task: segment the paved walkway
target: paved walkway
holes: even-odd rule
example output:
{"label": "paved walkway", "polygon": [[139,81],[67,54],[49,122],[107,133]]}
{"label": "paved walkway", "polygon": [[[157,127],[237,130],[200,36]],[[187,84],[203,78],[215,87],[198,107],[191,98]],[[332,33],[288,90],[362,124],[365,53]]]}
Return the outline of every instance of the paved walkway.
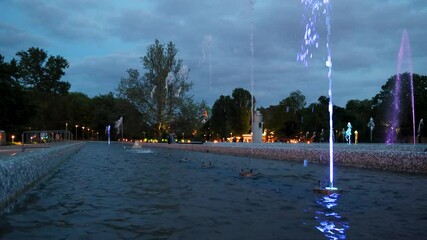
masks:
{"label": "paved walkway", "polygon": [[0,146],[0,159],[8,156],[12,156],[22,152],[22,146],[18,145],[8,145],[4,146]]}
{"label": "paved walkway", "polygon": [[49,145],[41,144],[36,144],[32,145],[25,145],[25,151],[21,151],[23,150],[22,145],[6,145],[0,146],[0,160],[8,157],[30,152],[37,151],[41,149],[46,149],[44,148],[49,147]]}

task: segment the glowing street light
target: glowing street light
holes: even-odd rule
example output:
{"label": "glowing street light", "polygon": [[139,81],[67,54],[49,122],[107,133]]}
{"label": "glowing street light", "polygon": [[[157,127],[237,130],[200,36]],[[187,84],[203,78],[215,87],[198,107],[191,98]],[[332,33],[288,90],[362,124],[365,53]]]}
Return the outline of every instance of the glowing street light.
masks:
{"label": "glowing street light", "polygon": [[82,140],[84,140],[84,131],[85,127],[83,125],[82,130],[83,130],[82,133]]}
{"label": "glowing street light", "polygon": [[77,140],[77,128],[80,126],[76,124],[75,127],[76,128],[75,131],[76,135],[75,136],[75,140]]}

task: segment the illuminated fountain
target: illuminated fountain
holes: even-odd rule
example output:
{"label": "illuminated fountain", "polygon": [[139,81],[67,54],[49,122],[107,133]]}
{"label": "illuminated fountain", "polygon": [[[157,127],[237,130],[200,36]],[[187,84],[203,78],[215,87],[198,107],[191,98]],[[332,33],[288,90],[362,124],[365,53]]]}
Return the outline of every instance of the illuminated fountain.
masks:
{"label": "illuminated fountain", "polygon": [[109,124],[106,128],[106,131],[105,129],[108,139],[108,144],[109,146],[111,142],[110,139],[110,133],[111,127]]}
{"label": "illuminated fountain", "polygon": [[375,129],[375,124],[373,118],[371,117],[367,125],[369,127],[370,131],[370,141],[372,144],[372,134],[374,127]]}
{"label": "illuminated fountain", "polygon": [[409,43],[409,39],[408,34],[406,30],[404,30],[402,35],[400,49],[399,47],[397,70],[393,95],[392,111],[391,109],[387,118],[389,123],[387,131],[386,142],[388,144],[393,144],[396,139],[396,133],[399,128],[401,114],[400,113],[401,103],[400,105],[401,91],[402,71],[403,63],[406,63],[409,73],[409,79],[411,95],[412,118],[413,134],[413,140],[414,144],[416,143],[415,124],[414,96],[413,79],[413,75],[411,57],[411,51]]}
{"label": "illuminated fountain", "polygon": [[318,35],[316,26],[318,18],[324,15],[327,29],[326,40],[327,57],[325,64],[328,69],[328,74],[329,86],[328,90],[329,102],[328,106],[329,114],[329,176],[329,186],[314,188],[313,191],[319,193],[330,194],[334,192],[342,191],[335,187],[334,188],[333,179],[333,121],[332,116],[333,116],[332,81],[332,61],[330,45],[330,5],[329,0],[301,0],[305,7],[308,16],[303,16],[307,21],[305,28],[304,42],[301,48],[301,53],[297,55],[297,60],[303,63],[308,68],[308,59],[313,57],[310,49],[314,46],[318,48],[319,33]]}

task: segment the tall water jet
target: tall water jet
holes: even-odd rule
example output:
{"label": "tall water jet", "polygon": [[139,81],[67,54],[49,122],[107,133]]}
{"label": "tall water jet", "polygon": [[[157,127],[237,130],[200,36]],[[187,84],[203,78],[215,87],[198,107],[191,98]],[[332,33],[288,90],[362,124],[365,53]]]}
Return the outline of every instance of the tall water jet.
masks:
{"label": "tall water jet", "polygon": [[240,173],[238,174],[241,176],[248,177],[252,177],[256,175],[258,173],[255,173],[251,167],[251,162],[253,154],[254,134],[255,123],[254,120],[255,115],[254,106],[254,79],[253,75],[254,69],[254,62],[253,64],[254,58],[254,23],[253,16],[254,4],[254,0],[248,0],[248,4],[250,9],[250,18],[251,16],[250,23],[250,37],[249,41],[250,45],[250,73],[251,95],[251,125],[252,135],[251,148],[251,152],[249,160],[249,168],[246,170],[242,169]]}
{"label": "tall water jet", "polygon": [[106,130],[105,131],[107,135],[108,141],[108,145],[110,145],[110,133],[111,127],[109,124],[107,127],[106,125]]}
{"label": "tall water jet", "polygon": [[304,42],[301,48],[301,53],[297,55],[297,60],[303,63],[308,67],[308,62],[307,57],[312,58],[312,54],[309,49],[315,45],[316,49],[319,45],[318,43],[319,37],[316,26],[319,15],[323,14],[325,17],[325,21],[327,30],[326,39],[326,44],[327,56],[325,64],[328,69],[328,73],[327,73],[329,84],[328,92],[329,100],[328,108],[329,112],[329,165],[330,169],[329,174],[329,186],[319,190],[320,192],[329,193],[339,190],[333,185],[333,113],[332,84],[332,59],[330,45],[330,4],[329,0],[301,0],[305,7],[306,11],[310,13],[310,16],[303,16],[308,20],[305,26]]}
{"label": "tall water jet", "polygon": [[411,52],[408,33],[405,28],[402,34],[400,47],[398,54],[398,59],[396,75],[393,97],[392,111],[389,111],[388,117],[388,121],[389,125],[387,131],[386,144],[393,144],[396,139],[396,133],[400,126],[400,120],[401,114],[400,115],[401,100],[400,102],[401,96],[402,68],[404,63],[406,63],[409,74],[409,79],[411,95],[412,124],[413,128],[413,143],[416,144],[415,123],[414,95],[413,79],[412,62]]}
{"label": "tall water jet", "polygon": [[209,87],[211,90],[212,84],[212,74],[211,55],[211,47],[212,39],[213,39],[211,35],[205,35],[202,44],[202,59],[200,64],[198,65],[202,65],[205,61],[206,57],[207,54],[207,56],[209,67]]}

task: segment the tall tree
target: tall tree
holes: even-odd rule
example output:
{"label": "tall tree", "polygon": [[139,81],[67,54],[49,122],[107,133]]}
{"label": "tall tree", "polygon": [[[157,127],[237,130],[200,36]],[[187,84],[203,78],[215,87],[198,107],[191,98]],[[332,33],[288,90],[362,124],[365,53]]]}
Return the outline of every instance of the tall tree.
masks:
{"label": "tall tree", "polygon": [[302,93],[301,91],[297,90],[292,92],[291,92],[289,96],[281,101],[279,104],[282,105],[289,107],[289,110],[293,112],[296,112],[303,109],[305,107],[306,103],[306,98]]}
{"label": "tall tree", "polygon": [[218,100],[216,100],[212,108],[212,115],[210,119],[211,129],[213,134],[215,138],[224,138],[229,137],[232,129],[232,113],[233,115],[232,108],[233,103],[230,96],[225,96],[221,95]]}
{"label": "tall tree", "polygon": [[162,139],[162,133],[168,129],[171,122],[175,119],[181,108],[184,101],[188,101],[193,98],[187,94],[192,85],[188,80],[189,69],[182,64],[182,60],[177,58],[178,51],[173,43],[163,44],[156,39],[154,43],[148,47],[146,55],[141,58],[144,70],[145,71],[141,77],[137,69],[128,69],[128,78],[122,78],[118,87],[118,92],[119,96],[128,100],[141,112],[146,123],[156,129],[158,139]]}
{"label": "tall tree", "polygon": [[0,107],[1,111],[0,118],[0,129],[8,131],[21,131],[28,123],[28,119],[32,114],[30,102],[31,102],[28,96],[25,91],[22,87],[17,80],[18,70],[17,63],[14,59],[9,63],[4,61],[4,57],[0,54]]}
{"label": "tall tree", "polygon": [[305,96],[298,90],[290,93],[290,95],[284,99],[280,101],[278,105],[273,105],[267,108],[262,108],[261,111],[263,115],[264,125],[267,131],[273,132],[276,138],[280,139],[297,136],[299,132],[303,125],[303,122],[301,122],[302,117],[304,108],[306,104]]}
{"label": "tall tree", "polygon": [[235,88],[232,93],[232,113],[231,117],[232,129],[233,134],[238,135],[249,133],[251,129],[251,118],[252,114],[251,107],[252,103],[251,102],[251,93],[243,88]]}
{"label": "tall tree", "polygon": [[60,56],[48,56],[48,53],[43,49],[31,47],[26,51],[21,51],[16,54],[19,58],[20,79],[22,84],[25,86],[45,94],[56,94],[63,95],[68,93],[70,86],[68,82],[61,81],[61,79],[65,74],[64,70],[69,67],[68,61],[64,58]]}
{"label": "tall tree", "polygon": [[48,53],[43,49],[31,47],[26,51],[21,51],[16,54],[19,59],[18,62],[18,77],[20,84],[24,87],[31,98],[35,113],[30,117],[30,125],[32,129],[55,129],[61,126],[65,125],[64,119],[64,109],[62,104],[59,104],[64,100],[63,97],[67,94],[71,84],[61,79],[65,74],[65,69],[69,67],[68,61],[64,58],[60,56],[48,56]]}
{"label": "tall tree", "polygon": [[201,132],[203,125],[206,121],[205,113],[207,115],[208,108],[205,102],[197,103],[192,100],[184,102],[179,113],[177,118],[172,122],[171,127],[171,132],[175,132],[179,138],[181,133],[186,138],[200,139],[205,138],[202,136],[204,132]]}
{"label": "tall tree", "polygon": [[301,123],[302,111],[306,104],[306,98],[301,91],[297,90],[290,93],[290,95],[279,103],[280,106],[282,106],[283,114],[284,120],[283,118],[284,128],[286,136],[291,136],[295,135],[299,131],[301,127]]}
{"label": "tall tree", "polygon": [[[390,77],[385,84],[381,87],[381,91],[372,99],[372,107],[375,113],[374,119],[379,124],[376,124],[376,129],[374,133],[376,138],[385,141],[387,133],[392,124],[390,119],[393,119],[393,114],[396,115],[396,119],[398,119],[399,123],[395,139],[391,140],[395,142],[405,141],[409,140],[408,136],[412,136],[413,132],[412,119],[412,108],[411,99],[412,97],[410,89],[410,73],[404,73],[399,76],[400,82],[400,96],[396,96],[399,111],[393,112],[394,106],[393,106],[396,92],[395,88],[397,77],[397,75]],[[427,103],[427,76],[423,76],[416,74],[412,75],[414,90],[416,126],[418,124],[421,118],[427,118],[427,111],[425,107]]]}

